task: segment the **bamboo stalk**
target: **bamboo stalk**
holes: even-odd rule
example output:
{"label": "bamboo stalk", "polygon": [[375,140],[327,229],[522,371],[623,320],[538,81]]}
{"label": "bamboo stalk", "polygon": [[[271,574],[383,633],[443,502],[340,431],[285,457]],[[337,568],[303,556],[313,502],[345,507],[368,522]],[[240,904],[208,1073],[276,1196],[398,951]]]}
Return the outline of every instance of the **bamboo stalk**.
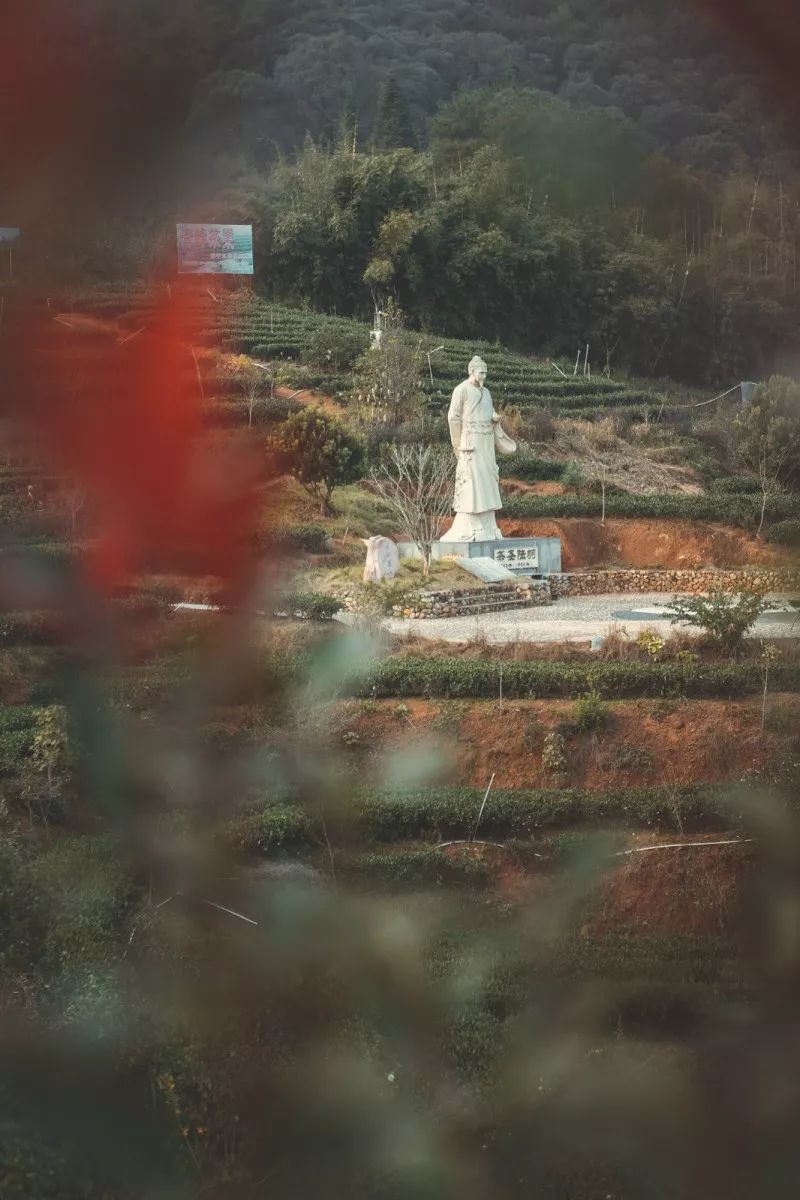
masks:
{"label": "bamboo stalk", "polygon": [[490,780],[480,808],[473,832],[470,841],[474,841],[492,787],[496,773],[493,773]]}
{"label": "bamboo stalk", "polygon": [[145,327],[142,327],[137,330],[126,337],[122,338],[117,341],[117,346],[122,346],[127,342],[131,340],[143,332],[144,332]]}
{"label": "bamboo stalk", "polygon": [[627,856],[633,854],[666,849],[701,848],[711,846],[742,844],[754,843],[757,839],[752,838],[745,839],[728,839],[710,842],[676,843],[663,844],[652,846],[637,847],[629,850],[615,853],[615,857]]}

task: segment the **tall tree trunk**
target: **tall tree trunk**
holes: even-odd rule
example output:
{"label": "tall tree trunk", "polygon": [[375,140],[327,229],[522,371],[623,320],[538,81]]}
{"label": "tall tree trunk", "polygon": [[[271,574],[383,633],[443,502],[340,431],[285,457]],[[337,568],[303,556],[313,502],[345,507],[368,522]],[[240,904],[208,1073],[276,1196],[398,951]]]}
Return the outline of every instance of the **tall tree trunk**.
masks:
{"label": "tall tree trunk", "polygon": [[764,523],[765,517],[765,512],[768,494],[767,489],[764,487],[762,495],[762,501],[760,519],[759,525],[757,531],[757,537],[760,537]]}

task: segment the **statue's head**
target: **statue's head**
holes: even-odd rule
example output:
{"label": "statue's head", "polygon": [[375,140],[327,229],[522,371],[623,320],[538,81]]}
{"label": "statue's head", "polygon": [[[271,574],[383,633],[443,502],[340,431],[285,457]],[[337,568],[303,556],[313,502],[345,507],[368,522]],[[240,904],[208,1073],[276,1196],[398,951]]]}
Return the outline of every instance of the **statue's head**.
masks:
{"label": "statue's head", "polygon": [[487,364],[478,356],[474,356],[468,366],[468,372],[470,381],[476,385],[482,387],[485,382],[487,374]]}

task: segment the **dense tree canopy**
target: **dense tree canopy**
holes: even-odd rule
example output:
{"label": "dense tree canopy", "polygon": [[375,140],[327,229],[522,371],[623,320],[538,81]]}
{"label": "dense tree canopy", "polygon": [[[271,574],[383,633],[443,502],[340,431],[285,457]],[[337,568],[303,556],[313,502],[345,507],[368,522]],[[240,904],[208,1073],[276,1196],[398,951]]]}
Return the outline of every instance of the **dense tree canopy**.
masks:
{"label": "dense tree canopy", "polygon": [[595,362],[709,380],[783,368],[776,356],[795,342],[800,162],[785,129],[791,112],[769,109],[766,74],[693,9],[658,0],[632,5],[614,0],[430,0],[181,0],[166,7],[149,0],[78,0],[67,10],[53,0],[34,0],[9,33],[16,52],[1,85],[8,102],[0,106],[0,141],[5,151],[4,223],[24,226],[45,262],[71,277],[129,275],[162,258],[176,217],[253,222],[260,284],[275,295],[346,313],[370,311],[377,297],[394,295],[414,323],[455,333],[503,338],[523,348],[572,354],[589,340]]}

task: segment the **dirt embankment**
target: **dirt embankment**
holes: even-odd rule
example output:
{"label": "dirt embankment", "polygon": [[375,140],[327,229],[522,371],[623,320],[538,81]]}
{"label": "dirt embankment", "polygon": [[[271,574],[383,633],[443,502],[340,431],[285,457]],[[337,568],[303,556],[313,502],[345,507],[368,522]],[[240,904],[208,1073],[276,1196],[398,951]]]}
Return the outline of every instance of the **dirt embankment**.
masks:
{"label": "dirt embankment", "polygon": [[604,525],[597,519],[505,519],[500,522],[503,533],[509,537],[560,537],[562,545],[562,568],[567,571],[603,566],[642,568],[687,569],[698,567],[737,567],[755,564],[772,564],[784,562],[786,556],[744,531],[726,526],[676,520],[626,519],[607,520]]}
{"label": "dirt embankment", "polygon": [[[353,702],[341,705],[337,725],[355,755],[406,747],[413,755],[415,739],[432,741],[441,753],[447,782],[483,788],[494,773],[496,788],[525,788],[657,786],[735,781],[780,756],[789,735],[761,731],[760,704],[756,701],[641,701],[610,704],[608,722],[591,734],[568,729],[576,711],[574,701],[506,701],[501,715],[496,702],[410,700],[400,705],[395,701],[370,702],[368,706]],[[555,773],[544,764],[548,735],[563,731],[563,768]],[[793,726],[800,715],[800,700],[793,696],[769,698],[771,707],[780,708],[787,718],[784,724]]]}
{"label": "dirt embankment", "polygon": [[[694,935],[699,936],[732,932],[738,922],[743,887],[753,872],[754,854],[752,844],[698,846],[691,843],[720,841],[720,835],[681,837],[668,837],[648,833],[632,836],[629,854],[603,878],[589,916],[586,934]],[[675,843],[690,842],[685,849],[674,849]],[[645,845],[665,846],[670,848],[645,850]]]}

